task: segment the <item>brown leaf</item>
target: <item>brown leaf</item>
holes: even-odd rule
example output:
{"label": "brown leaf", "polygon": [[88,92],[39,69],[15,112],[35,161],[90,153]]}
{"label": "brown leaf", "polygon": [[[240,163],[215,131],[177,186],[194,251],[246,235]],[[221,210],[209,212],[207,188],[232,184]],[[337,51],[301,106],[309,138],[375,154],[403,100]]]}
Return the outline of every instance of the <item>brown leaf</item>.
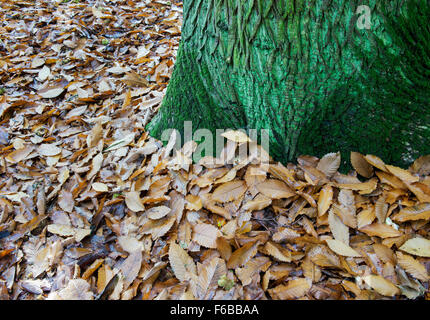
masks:
{"label": "brown leaf", "polygon": [[144,234],[151,234],[152,238],[155,240],[165,235],[172,227],[176,220],[176,216],[166,216],[166,217],[159,219],[155,220],[151,220],[145,223],[138,231]]}
{"label": "brown leaf", "polygon": [[196,241],[198,244],[203,246],[207,248],[216,248],[217,246],[217,238],[221,236],[222,234],[217,228],[210,224],[203,223],[199,223],[193,227],[193,241]]}
{"label": "brown leaf", "polygon": [[267,254],[272,256],[278,260],[284,262],[290,262],[292,261],[291,252],[279,244],[269,241],[265,244],[264,248],[264,252]]}
{"label": "brown leaf", "polygon": [[73,211],[75,203],[74,201],[73,194],[64,190],[62,190],[59,195],[58,202],[58,204],[62,210],[63,210],[70,213]]}
{"label": "brown leaf", "polygon": [[343,244],[349,245],[349,228],[344,224],[340,218],[331,211],[330,210],[328,217],[329,226],[334,238],[339,241],[345,243]]}
{"label": "brown leaf", "polygon": [[163,218],[164,217],[171,212],[171,209],[169,207],[163,206],[159,206],[157,207],[153,207],[147,210],[146,213],[147,217],[154,220]]}
{"label": "brown leaf", "polygon": [[380,196],[382,197],[379,197],[375,204],[375,215],[378,220],[378,222],[382,224],[385,223],[388,211],[388,203],[387,205],[385,196]]}
{"label": "brown leaf", "polygon": [[351,163],[353,167],[357,172],[357,173],[366,178],[371,178],[373,175],[373,170],[372,166],[368,163],[363,155],[357,152],[351,152],[350,157]]}
{"label": "brown leaf", "polygon": [[287,285],[280,285],[272,289],[269,289],[269,292],[272,297],[282,300],[286,300],[299,298],[304,296],[310,289],[312,285],[312,280],[304,278],[299,278],[294,280],[288,281]]}
{"label": "brown leaf", "polygon": [[90,290],[90,286],[88,282],[82,279],[71,279],[64,288],[60,290],[55,292],[51,292],[46,300],[93,300],[93,294]]}
{"label": "brown leaf", "polygon": [[133,282],[138,275],[139,272],[142,264],[142,255],[141,251],[136,251],[132,253],[125,259],[121,265],[120,269],[124,277],[124,289],[127,289],[129,285]]}
{"label": "brown leaf", "polygon": [[270,266],[271,262],[269,258],[262,256],[260,257],[254,258],[249,261],[241,268],[237,268],[235,272],[242,284],[244,286],[251,284],[253,276],[263,270],[264,271],[266,271],[269,266]]}
{"label": "brown leaf", "polygon": [[230,269],[234,269],[247,263],[257,252],[258,241],[254,242],[249,242],[247,243],[243,246],[233,252],[229,259],[227,263],[227,268]]}
{"label": "brown leaf", "polygon": [[194,296],[198,299],[204,299],[210,289],[216,287],[218,284],[218,280],[224,275],[225,275],[227,270],[225,266],[225,262],[217,257],[211,259],[208,263],[204,263],[201,267],[198,275],[191,273],[192,280],[191,285]]}
{"label": "brown leaf", "polygon": [[364,157],[367,162],[371,165],[383,171],[388,172],[387,167],[386,169],[385,164],[379,157],[372,155],[369,154]]}
{"label": "brown leaf", "polygon": [[427,271],[424,265],[412,257],[403,253],[399,251],[396,252],[398,264],[407,272],[417,279],[425,282],[430,280],[428,279],[430,279]]}
{"label": "brown leaf", "polygon": [[242,207],[243,211],[244,210],[250,211],[261,210],[269,206],[272,202],[272,200],[262,194],[258,194],[254,199],[245,203]]}
{"label": "brown leaf", "polygon": [[196,274],[197,270],[193,260],[188,254],[185,250],[175,243],[172,242],[169,247],[169,261],[172,268],[177,279],[181,281],[187,281],[190,277],[189,273]]}
{"label": "brown leaf", "polygon": [[279,180],[272,179],[268,179],[257,185],[256,186],[257,190],[267,197],[273,199],[277,199],[288,198],[294,196],[294,192],[283,182]]}
{"label": "brown leaf", "polygon": [[318,205],[318,212],[319,216],[321,216],[325,214],[330,207],[333,201],[333,189],[331,185],[325,185],[321,190],[319,194]]}
{"label": "brown leaf", "polygon": [[228,182],[221,185],[217,188],[215,190],[212,195],[212,199],[218,202],[224,203],[239,199],[245,192],[247,188],[245,182],[241,180],[237,180],[229,182]]}
{"label": "brown leaf", "polygon": [[358,230],[370,236],[377,236],[383,238],[397,237],[402,235],[402,232],[401,232],[386,224],[374,223],[373,224],[367,225]]}
{"label": "brown leaf", "polygon": [[331,239],[327,239],[326,241],[330,249],[336,253],[342,256],[351,257],[359,257],[361,256],[358,252],[353,249],[348,245],[343,242],[337,240]]}
{"label": "brown leaf", "polygon": [[318,163],[317,167],[316,168],[322,172],[328,177],[332,177],[337,171],[339,168],[341,160],[341,157],[340,152],[336,152],[338,153],[331,153],[324,155]]}
{"label": "brown leaf", "polygon": [[393,215],[392,220],[400,222],[410,221],[423,220],[429,220],[430,218],[430,203],[421,203],[411,207],[406,207],[401,209],[397,214]]}

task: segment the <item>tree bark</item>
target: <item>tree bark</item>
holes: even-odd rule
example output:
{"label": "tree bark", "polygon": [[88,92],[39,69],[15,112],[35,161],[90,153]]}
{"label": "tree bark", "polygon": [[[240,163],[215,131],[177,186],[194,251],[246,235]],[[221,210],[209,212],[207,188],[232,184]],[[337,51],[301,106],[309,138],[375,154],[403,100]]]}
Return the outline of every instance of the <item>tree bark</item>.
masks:
{"label": "tree bark", "polygon": [[[430,30],[428,24],[430,13],[429,0],[370,0],[366,1],[346,0],[184,0],[184,19],[181,42],[174,71],[161,108],[148,127],[150,134],[159,138],[163,130],[170,128],[183,130],[184,121],[193,121],[193,129],[206,128],[213,131],[217,128],[270,129],[270,152],[277,160],[290,161],[301,154],[322,155],[329,152],[341,151],[345,161],[351,151],[374,154],[391,163],[406,164],[419,155],[430,153],[430,84]],[[357,24],[364,16],[356,11],[362,3],[371,9],[371,29],[360,29]]]}

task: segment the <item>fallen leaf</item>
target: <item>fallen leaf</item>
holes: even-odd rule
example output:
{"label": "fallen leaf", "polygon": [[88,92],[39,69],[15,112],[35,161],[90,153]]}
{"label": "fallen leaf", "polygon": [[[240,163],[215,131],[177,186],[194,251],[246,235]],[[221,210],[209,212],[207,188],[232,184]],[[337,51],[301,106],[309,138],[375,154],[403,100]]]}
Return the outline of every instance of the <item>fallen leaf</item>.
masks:
{"label": "fallen leaf", "polygon": [[325,214],[330,207],[332,203],[333,199],[333,189],[331,185],[325,185],[321,190],[319,194],[318,205],[318,212],[319,216],[321,216]]}
{"label": "fallen leaf", "polygon": [[62,87],[53,87],[51,88],[47,88],[39,91],[38,94],[43,98],[48,99],[55,98],[59,96],[64,92],[64,88]]}
{"label": "fallen leaf", "polygon": [[399,249],[410,254],[423,257],[430,257],[430,240],[424,238],[420,238],[416,237],[417,238],[410,239],[405,242]]}
{"label": "fallen leaf", "polygon": [[106,184],[98,182],[96,182],[92,184],[92,187],[95,191],[100,192],[108,192],[108,186]]}
{"label": "fallen leaf", "polygon": [[336,152],[338,153],[331,153],[324,155],[318,163],[317,167],[316,168],[322,172],[328,177],[332,177],[337,171],[339,168],[341,160],[340,152]]}
{"label": "fallen leaf", "polygon": [[402,232],[399,231],[395,229],[387,224],[373,223],[374,224],[367,225],[359,229],[362,232],[370,236],[377,236],[383,238],[397,237],[402,235]]}
{"label": "fallen leaf", "polygon": [[228,131],[226,132],[221,134],[221,136],[225,137],[227,139],[235,142],[238,143],[250,142],[251,141],[247,135],[244,132],[240,131]]}
{"label": "fallen leaf", "polygon": [[366,178],[371,178],[374,172],[372,166],[366,161],[365,157],[361,154],[357,152],[351,152],[350,156],[350,160],[353,167],[357,172],[357,173]]}
{"label": "fallen leaf", "polygon": [[53,144],[42,144],[37,148],[37,152],[42,156],[54,156],[59,154],[60,152],[61,154],[62,149]]}
{"label": "fallen leaf", "polygon": [[198,244],[207,248],[216,248],[217,246],[217,238],[221,236],[221,232],[217,228],[210,224],[203,223],[199,223],[193,227],[193,241],[196,241]]}
{"label": "fallen leaf", "polygon": [[417,279],[425,282],[430,280],[428,279],[430,279],[427,271],[425,266],[411,256],[401,253],[403,252],[397,251],[399,252],[396,252],[398,264],[407,272]]}
{"label": "fallen leaf", "polygon": [[312,285],[311,279],[303,278],[300,278],[288,281],[287,285],[280,285],[272,289],[268,289],[272,297],[282,300],[287,300],[299,298],[304,296],[310,289]]}
{"label": "fallen leaf", "polygon": [[232,253],[227,263],[227,268],[230,269],[234,269],[245,264],[253,257],[254,257],[257,252],[258,241],[254,242],[250,242],[239,248]]}
{"label": "fallen leaf", "polygon": [[146,213],[147,217],[151,219],[159,219],[164,217],[171,212],[171,209],[169,207],[163,206],[157,206],[159,207],[154,207],[147,210]]}
{"label": "fallen leaf", "polygon": [[340,218],[331,211],[330,210],[328,217],[329,226],[332,234],[335,239],[347,245],[349,245],[349,228],[344,224]]}
{"label": "fallen leaf", "polygon": [[245,182],[241,180],[236,180],[234,181],[228,182],[221,185],[215,189],[212,195],[212,199],[219,202],[223,203],[231,201],[236,200],[242,196],[246,191],[247,187]]}
{"label": "fallen leaf", "polygon": [[276,199],[287,198],[294,196],[294,192],[283,182],[279,180],[272,179],[268,179],[255,186],[257,190],[267,197],[272,199]]}
{"label": "fallen leaf", "polygon": [[187,254],[187,252],[178,245],[172,242],[169,247],[169,261],[172,268],[177,279],[181,281],[187,281],[190,277],[189,273],[196,274],[197,270],[192,258]]}
{"label": "fallen leaf", "polygon": [[330,249],[336,253],[342,256],[351,257],[359,257],[361,256],[358,252],[353,249],[348,245],[340,241],[333,239],[327,239],[326,241]]}
{"label": "fallen leaf", "polygon": [[131,211],[136,212],[144,211],[146,209],[145,208],[141,201],[140,197],[140,193],[136,191],[131,191],[126,193],[125,194],[125,201],[127,206]]}
{"label": "fallen leaf", "polygon": [[387,296],[394,296],[400,293],[400,290],[391,282],[381,276],[377,275],[367,275],[369,276],[364,276],[363,279],[368,286],[369,286],[377,292],[382,295]]}

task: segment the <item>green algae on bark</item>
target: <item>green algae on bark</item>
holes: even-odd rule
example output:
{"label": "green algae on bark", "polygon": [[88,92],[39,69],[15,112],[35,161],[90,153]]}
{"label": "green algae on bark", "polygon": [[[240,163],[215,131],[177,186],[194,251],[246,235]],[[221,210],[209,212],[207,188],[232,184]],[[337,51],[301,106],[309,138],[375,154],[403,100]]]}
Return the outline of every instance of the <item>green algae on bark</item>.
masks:
{"label": "green algae on bark", "polygon": [[[391,163],[404,165],[420,155],[430,153],[430,28],[430,2],[426,0],[370,0],[366,1],[346,0],[184,0],[184,19],[181,42],[174,71],[161,108],[148,127],[149,133],[159,139],[164,129],[174,128],[183,131],[184,121],[192,121],[194,130],[206,127],[214,132],[216,128],[247,129],[270,129],[270,153],[276,160],[289,161],[301,154],[322,155],[329,152],[341,151],[345,160],[351,151],[374,154]],[[360,15],[356,9],[365,4],[371,12],[370,29],[359,28],[357,24]]]}

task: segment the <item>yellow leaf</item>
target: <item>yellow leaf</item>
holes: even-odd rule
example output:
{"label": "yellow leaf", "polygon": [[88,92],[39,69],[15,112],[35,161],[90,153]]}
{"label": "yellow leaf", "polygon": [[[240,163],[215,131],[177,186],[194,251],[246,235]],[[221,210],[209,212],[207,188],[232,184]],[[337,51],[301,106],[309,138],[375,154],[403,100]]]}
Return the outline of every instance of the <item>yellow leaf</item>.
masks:
{"label": "yellow leaf", "polygon": [[319,216],[321,216],[325,214],[330,207],[332,203],[333,199],[333,189],[331,185],[325,185],[321,190],[319,194],[318,205],[318,212]]}
{"label": "yellow leaf", "polygon": [[386,224],[375,223],[368,225],[367,225],[358,230],[370,236],[377,236],[383,238],[397,237],[402,235],[403,233]]}
{"label": "yellow leaf", "polygon": [[406,189],[406,185],[398,178],[392,174],[381,171],[379,171],[375,173],[378,177],[381,183],[384,183],[389,185],[393,187],[394,188],[402,189]]}
{"label": "yellow leaf", "polygon": [[341,189],[346,189],[351,190],[360,191],[361,194],[367,194],[372,192],[376,189],[378,181],[377,178],[373,178],[363,183],[358,183],[340,184],[336,185]]}
{"label": "yellow leaf", "polygon": [[197,211],[201,209],[203,205],[202,206],[202,201],[200,197],[195,195],[190,194],[185,197],[185,198],[187,202],[186,207],[188,210]]}
{"label": "yellow leaf", "polygon": [[261,194],[258,194],[254,199],[254,200],[246,202],[242,207],[243,210],[252,211],[257,210],[261,210],[269,206],[272,202],[273,201],[269,198]]}
{"label": "yellow leaf", "polygon": [[361,257],[361,255],[356,251],[349,246],[342,242],[337,240],[331,239],[327,239],[326,241],[330,249],[336,253],[342,256],[351,257]]}
{"label": "yellow leaf", "polygon": [[411,207],[407,207],[403,208],[396,214],[391,219],[400,222],[410,221],[421,220],[426,220],[430,219],[430,203],[421,203]]}
{"label": "yellow leaf", "polygon": [[377,292],[382,295],[387,296],[394,296],[400,293],[400,290],[392,283],[381,276],[377,275],[367,275],[369,276],[364,276],[363,279],[368,286],[369,286]]}
{"label": "yellow leaf", "polygon": [[34,149],[34,147],[30,146],[24,146],[26,147],[16,150],[15,150],[10,153],[5,157],[6,159],[7,160],[12,163],[17,163],[21,161],[26,159],[31,153]]}
{"label": "yellow leaf", "polygon": [[385,165],[385,166],[388,170],[391,173],[398,178],[404,182],[412,183],[417,182],[419,181],[419,177],[413,175],[409,172],[408,171],[401,168],[389,165]]}
{"label": "yellow leaf", "polygon": [[372,155],[369,154],[364,157],[367,162],[373,166],[383,171],[387,172],[387,170],[385,166],[385,164],[379,157]]}
{"label": "yellow leaf", "polygon": [[371,224],[375,218],[375,211],[371,209],[363,209],[357,216],[357,227],[360,229],[367,225]]}
{"label": "yellow leaf", "polygon": [[416,237],[405,242],[399,249],[403,251],[413,255],[425,257],[430,257],[430,240],[424,238],[420,238]]}

